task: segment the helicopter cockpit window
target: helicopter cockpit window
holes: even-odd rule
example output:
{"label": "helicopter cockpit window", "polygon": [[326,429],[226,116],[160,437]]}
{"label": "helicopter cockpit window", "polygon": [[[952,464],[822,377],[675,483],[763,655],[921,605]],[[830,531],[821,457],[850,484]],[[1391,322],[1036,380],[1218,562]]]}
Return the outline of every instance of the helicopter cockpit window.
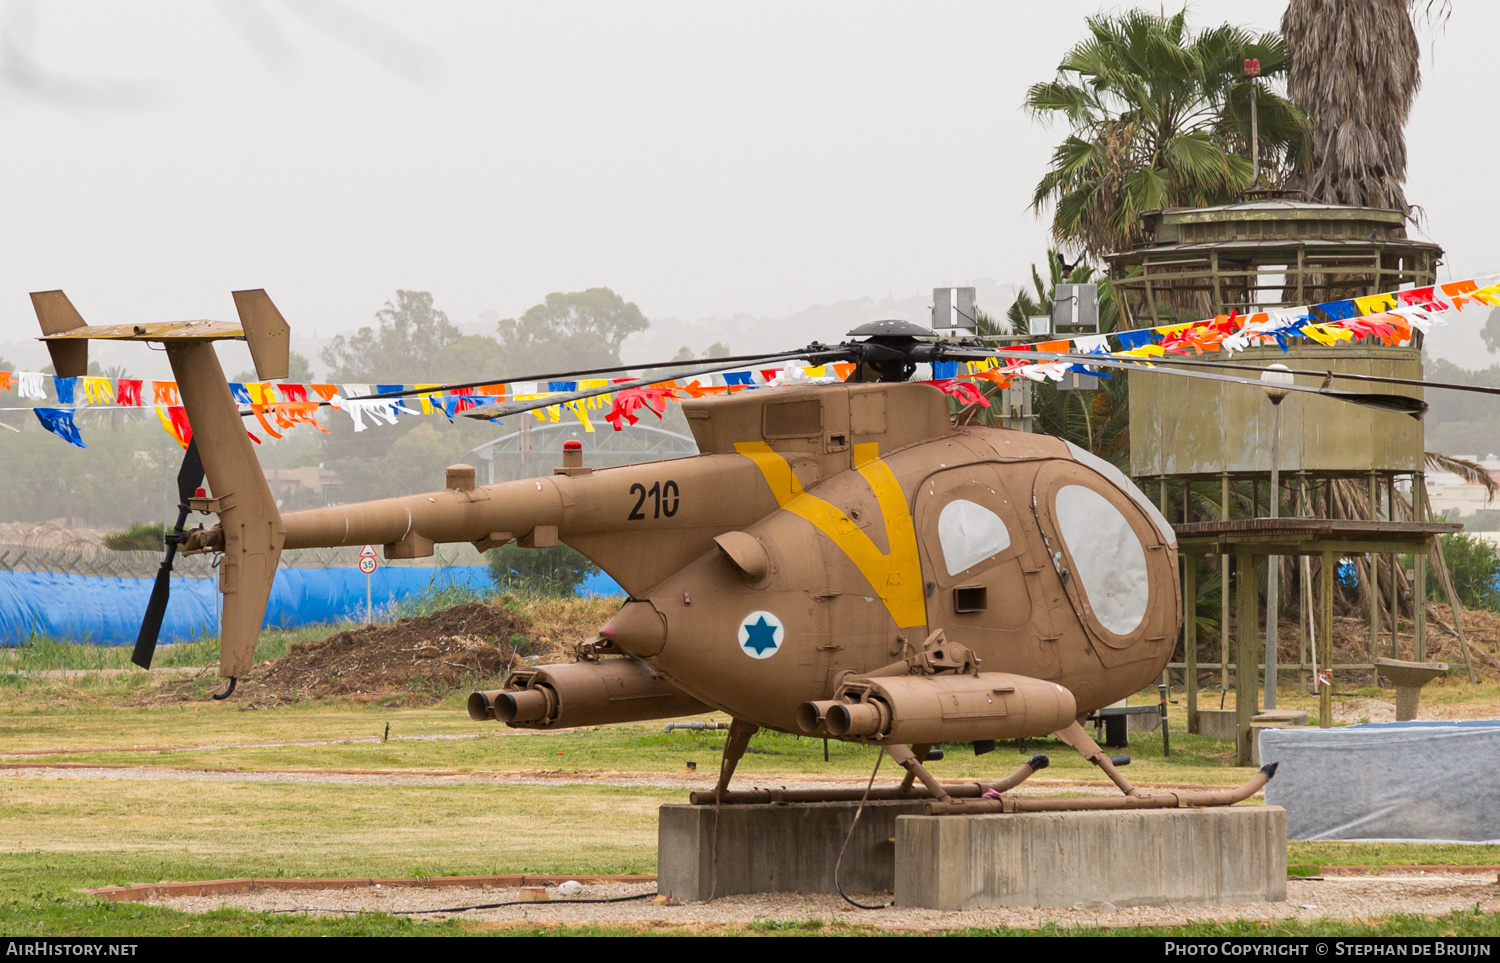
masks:
{"label": "helicopter cockpit window", "polygon": [[938,523],[939,540],[948,574],[954,575],[1006,550],[1011,544],[1009,532],[1003,520],[993,512],[974,502],[958,499],[947,504],[940,513]]}
{"label": "helicopter cockpit window", "polygon": [[1149,598],[1149,581],[1146,555],[1140,540],[1123,514],[1098,492],[1080,485],[1066,485],[1057,492],[1055,503],[1058,528],[1072,558],[1073,566],[1090,606],[1098,620],[1108,631],[1120,636],[1128,635],[1137,629],[1147,614]]}

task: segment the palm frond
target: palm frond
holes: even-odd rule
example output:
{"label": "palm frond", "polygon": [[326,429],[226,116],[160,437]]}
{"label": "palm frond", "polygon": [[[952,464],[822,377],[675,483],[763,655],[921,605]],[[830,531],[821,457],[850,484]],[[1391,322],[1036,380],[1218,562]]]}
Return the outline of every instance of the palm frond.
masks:
{"label": "palm frond", "polygon": [[1500,486],[1487,469],[1475,462],[1470,460],[1435,452],[1424,452],[1424,465],[1428,471],[1443,472],[1459,476],[1465,483],[1482,485],[1486,491],[1486,503],[1493,500]]}

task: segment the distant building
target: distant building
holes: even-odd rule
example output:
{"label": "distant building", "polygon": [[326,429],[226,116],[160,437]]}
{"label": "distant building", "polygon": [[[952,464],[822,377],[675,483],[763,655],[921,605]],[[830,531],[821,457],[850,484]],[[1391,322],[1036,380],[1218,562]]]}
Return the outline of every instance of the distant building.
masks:
{"label": "distant building", "polygon": [[337,473],[320,465],[295,468],[262,468],[265,478],[278,505],[336,504],[340,484]]}

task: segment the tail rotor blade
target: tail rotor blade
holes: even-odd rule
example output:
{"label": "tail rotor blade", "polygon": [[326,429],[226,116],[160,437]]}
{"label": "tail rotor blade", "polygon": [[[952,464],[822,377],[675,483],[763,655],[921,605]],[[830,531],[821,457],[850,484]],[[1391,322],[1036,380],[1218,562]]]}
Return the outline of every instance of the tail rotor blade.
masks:
{"label": "tail rotor blade", "polygon": [[144,669],[150,668],[168,602],[170,590],[171,556],[169,555],[160,568],[145,613],[132,656],[131,661]]}
{"label": "tail rotor blade", "polygon": [[189,511],[189,500],[195,496],[204,479],[204,472],[195,437],[188,445],[177,480],[180,500],[178,517],[174,529],[165,536],[165,553],[146,609],[132,656],[132,663],[146,669],[150,668],[169,598],[171,573],[178,545],[184,540],[183,533]]}
{"label": "tail rotor blade", "polygon": [[[203,482],[205,473],[199,453],[196,437],[189,442],[177,479],[180,505],[186,506]],[[178,531],[182,529],[183,520],[178,523]]]}

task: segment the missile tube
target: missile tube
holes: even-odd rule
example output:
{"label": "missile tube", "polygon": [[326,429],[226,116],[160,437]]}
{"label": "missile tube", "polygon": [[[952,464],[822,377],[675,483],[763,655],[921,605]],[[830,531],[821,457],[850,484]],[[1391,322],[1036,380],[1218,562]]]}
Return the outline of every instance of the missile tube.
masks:
{"label": "missile tube", "polygon": [[504,689],[474,692],[468,699],[468,715],[477,721],[497,720],[513,727],[547,729],[671,718],[711,711],[710,707],[685,694],[646,664],[633,658],[608,658],[599,660],[525,668],[513,673]]}
{"label": "missile tube", "polygon": [[798,727],[810,735],[821,726],[833,737],[880,743],[930,744],[1039,736],[1062,729],[1073,722],[1078,711],[1072,692],[1052,682],[1008,673],[946,673],[938,675],[849,679],[831,700],[805,703],[798,711]]}

